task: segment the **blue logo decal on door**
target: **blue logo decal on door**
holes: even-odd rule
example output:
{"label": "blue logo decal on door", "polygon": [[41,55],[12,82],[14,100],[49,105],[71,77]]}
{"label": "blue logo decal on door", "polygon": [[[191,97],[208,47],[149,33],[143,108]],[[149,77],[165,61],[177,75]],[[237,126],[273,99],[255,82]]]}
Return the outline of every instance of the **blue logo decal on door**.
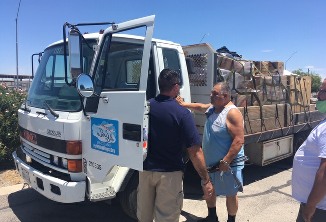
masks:
{"label": "blue logo decal on door", "polygon": [[91,118],[91,146],[92,148],[100,151],[109,153],[115,155],[119,155],[119,142],[118,125],[118,121],[114,120],[105,119],[97,118]]}

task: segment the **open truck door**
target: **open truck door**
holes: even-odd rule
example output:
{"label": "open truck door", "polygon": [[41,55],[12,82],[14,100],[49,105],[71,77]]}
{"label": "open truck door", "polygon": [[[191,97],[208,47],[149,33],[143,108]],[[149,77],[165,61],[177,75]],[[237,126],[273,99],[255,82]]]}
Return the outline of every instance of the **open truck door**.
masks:
{"label": "open truck door", "polygon": [[[82,121],[81,134],[83,150],[83,170],[91,180],[102,182],[105,178],[112,167],[116,165],[130,168],[141,171],[143,170],[143,149],[147,148],[148,117],[149,107],[146,100],[146,94],[148,71],[154,22],[155,15],[146,17],[118,24],[114,24],[105,31],[99,46],[95,63],[92,68],[94,88],[95,96],[86,99],[85,104],[85,110],[87,117]],[[79,83],[79,89],[86,92],[88,88]],[[137,38],[134,37],[130,38],[130,34],[137,34]],[[139,36],[143,30],[143,38]]]}

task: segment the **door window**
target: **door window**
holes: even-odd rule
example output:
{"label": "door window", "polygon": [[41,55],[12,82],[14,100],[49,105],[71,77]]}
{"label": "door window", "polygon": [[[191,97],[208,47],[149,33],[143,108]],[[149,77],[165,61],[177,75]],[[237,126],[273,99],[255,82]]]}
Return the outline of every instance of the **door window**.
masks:
{"label": "door window", "polygon": [[174,70],[178,72],[180,76],[181,83],[182,85],[182,79],[180,63],[179,58],[178,51],[174,49],[164,48],[162,48],[163,57],[164,67],[164,68],[168,68]]}
{"label": "door window", "polygon": [[114,40],[110,42],[112,43],[109,45],[110,40],[109,35],[105,40],[98,64],[96,70],[94,81],[98,90],[101,88],[105,91],[122,91],[120,90],[129,91],[138,90],[140,81],[144,43],[142,40],[137,43]]}

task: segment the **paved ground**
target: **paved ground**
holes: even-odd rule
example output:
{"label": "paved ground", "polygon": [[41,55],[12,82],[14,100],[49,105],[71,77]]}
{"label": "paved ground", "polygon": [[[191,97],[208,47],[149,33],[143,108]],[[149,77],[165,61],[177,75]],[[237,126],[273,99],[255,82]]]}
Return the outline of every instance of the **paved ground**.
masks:
{"label": "paved ground", "polygon": [[[291,222],[295,221],[299,208],[299,203],[292,199],[291,194],[291,178],[292,168],[287,168],[287,164],[283,165],[275,165],[275,170],[271,167],[260,168],[254,167],[250,169],[246,169],[245,176],[249,177],[248,173],[262,175],[260,171],[281,171],[261,179],[256,179],[244,186],[244,192],[239,194],[239,209],[237,217],[237,221],[244,222],[250,221],[251,222]],[[180,221],[195,221],[200,218],[207,217],[207,212],[205,201],[194,198],[188,198],[184,201],[183,212]],[[217,210],[220,221],[227,221],[227,215],[225,203],[225,198],[218,197],[217,204]]]}
{"label": "paved ground", "polygon": [[[244,193],[240,193],[239,198],[239,212],[237,217],[237,221],[242,222],[294,222],[300,205],[291,198],[291,164],[285,161],[281,162],[264,167],[246,166],[244,172]],[[134,222],[133,220],[124,215],[118,203],[114,201],[110,206],[104,203],[91,203],[87,202],[75,204],[65,204],[57,203],[47,199],[40,195],[32,189],[27,189],[21,190],[22,184],[15,187],[0,188],[0,222],[18,221],[32,222],[45,221],[49,222],[54,221],[66,222],[71,221],[83,222],[90,221]],[[180,221],[192,222],[207,215],[206,204],[201,198],[202,195],[199,183],[199,178],[191,174],[185,175],[185,197],[183,209]],[[226,221],[227,216],[224,198],[218,198],[217,205],[219,218],[221,222]]]}

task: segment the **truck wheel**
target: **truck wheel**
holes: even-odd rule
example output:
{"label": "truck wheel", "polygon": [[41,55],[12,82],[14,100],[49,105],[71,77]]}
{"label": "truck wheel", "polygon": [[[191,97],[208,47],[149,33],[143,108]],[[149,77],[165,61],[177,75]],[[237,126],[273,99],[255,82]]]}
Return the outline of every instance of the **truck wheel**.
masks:
{"label": "truck wheel", "polygon": [[293,146],[293,156],[294,156],[296,152],[306,139],[308,136],[311,130],[307,130],[305,131],[304,131],[297,133],[294,135]]}
{"label": "truck wheel", "polygon": [[306,139],[308,136],[311,130],[307,130],[305,131],[304,131],[294,134],[293,141],[293,152],[292,156],[291,156],[286,159],[288,164],[289,163],[291,164],[293,163],[293,159],[295,155],[296,152]]}
{"label": "truck wheel", "polygon": [[133,175],[131,177],[128,182],[126,187],[125,187],[124,191],[118,193],[118,198],[121,206],[124,212],[130,217],[137,220],[137,189],[139,181],[138,172],[139,171],[134,171]]}

